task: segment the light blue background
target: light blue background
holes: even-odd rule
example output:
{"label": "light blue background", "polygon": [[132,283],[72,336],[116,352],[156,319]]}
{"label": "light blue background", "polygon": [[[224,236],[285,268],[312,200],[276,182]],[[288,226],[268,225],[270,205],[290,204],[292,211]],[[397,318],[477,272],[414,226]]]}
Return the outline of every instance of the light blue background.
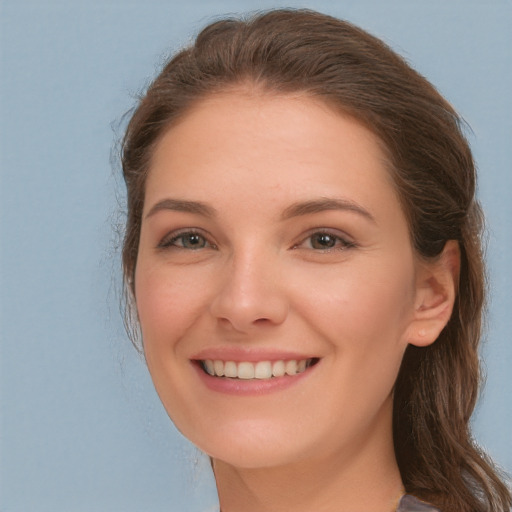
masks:
{"label": "light blue background", "polygon": [[118,164],[111,168],[110,153],[124,112],[133,105],[133,96],[146,85],[170,50],[176,50],[215,15],[280,6],[308,6],[353,21],[386,40],[441,89],[475,131],[470,137],[480,170],[480,196],[486,210],[490,231],[489,252],[492,291],[485,357],[488,375],[486,389],[474,420],[476,438],[507,470],[512,471],[512,343],[512,302],[510,257],[512,253],[512,60],[511,1],[455,0],[380,0],[293,2],[282,4],[271,1],[108,1],[29,1],[3,0],[0,5],[1,269],[1,371],[0,508],[3,512],[202,511],[215,504],[215,489],[207,466],[173,429],[157,399],[143,365],[124,335],[116,293],[118,260],[112,226],[122,219],[116,202],[120,183]]}

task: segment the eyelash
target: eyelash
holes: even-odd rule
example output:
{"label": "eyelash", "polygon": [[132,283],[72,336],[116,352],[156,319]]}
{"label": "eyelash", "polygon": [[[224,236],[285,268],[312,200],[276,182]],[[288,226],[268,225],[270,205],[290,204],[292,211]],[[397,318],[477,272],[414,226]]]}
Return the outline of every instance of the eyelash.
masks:
{"label": "eyelash", "polygon": [[[171,237],[166,237],[156,246],[160,249],[169,249],[190,250],[194,251],[203,249],[208,247],[211,248],[216,248],[215,244],[211,243],[205,235],[201,232],[197,230],[190,229],[177,233],[173,233]],[[184,239],[191,236],[195,236],[199,238],[204,242],[203,246],[195,248],[191,247],[184,247]],[[182,244],[178,246],[177,242],[181,239]]]}
{"label": "eyelash", "polygon": [[334,246],[328,247],[316,248],[311,246],[307,248],[314,251],[326,253],[336,251],[342,251],[357,247],[356,243],[342,236],[327,229],[319,229],[309,233],[300,243],[293,246],[293,249],[300,249],[307,241],[311,245],[314,237],[320,237],[318,236],[329,237],[334,242]]}
{"label": "eyelash", "polygon": [[[292,249],[301,249],[308,240],[311,246],[307,249],[322,252],[342,251],[357,247],[356,243],[338,234],[326,229],[320,229],[312,232],[298,243],[293,246]],[[165,237],[158,245],[158,249],[172,249],[189,250],[194,251],[209,248],[217,249],[216,245],[210,242],[206,236],[202,232],[197,230],[189,229],[189,230],[173,233],[171,237]],[[328,237],[333,241],[334,245],[325,247],[313,247],[313,237]],[[203,245],[199,247],[186,247],[184,241],[187,237],[198,236]],[[181,240],[181,244],[176,243]]]}

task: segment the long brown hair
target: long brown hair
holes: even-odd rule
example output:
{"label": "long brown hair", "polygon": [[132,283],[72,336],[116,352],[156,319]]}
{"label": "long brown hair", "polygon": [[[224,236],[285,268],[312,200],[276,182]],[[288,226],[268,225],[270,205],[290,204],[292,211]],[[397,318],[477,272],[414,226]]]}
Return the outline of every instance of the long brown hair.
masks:
{"label": "long brown hair", "polygon": [[460,117],[433,86],[381,41],[349,23],[309,10],[274,10],[244,20],[230,19],[214,22],[201,32],[192,46],[181,51],[170,60],[142,98],[127,128],[122,149],[123,172],[127,188],[128,213],[123,251],[123,268],[128,293],[133,295],[133,277],[136,265],[146,178],[153,150],[161,135],[200,98],[248,83],[277,94],[305,92],[360,120],[382,140],[389,152],[392,163],[391,173],[409,224],[412,242],[418,256],[431,259],[439,255],[448,240],[458,240],[461,252],[460,284],[452,317],[436,342],[425,348],[408,347],[396,383],[394,395],[394,439],[396,456],[406,490],[450,512],[509,511],[512,497],[487,457],[478,449],[471,437],[468,423],[476,401],[480,378],[478,353],[484,297],[485,277],[481,246],[482,214],[475,196],[476,177],[472,154],[462,131]]}

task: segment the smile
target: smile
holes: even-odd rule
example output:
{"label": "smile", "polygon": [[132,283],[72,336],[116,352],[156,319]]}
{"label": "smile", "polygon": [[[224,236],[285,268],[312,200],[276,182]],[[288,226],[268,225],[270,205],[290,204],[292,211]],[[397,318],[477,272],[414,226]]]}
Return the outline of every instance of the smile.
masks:
{"label": "smile", "polygon": [[256,379],[263,380],[286,376],[294,376],[302,373],[308,368],[312,366],[318,362],[318,358],[308,358],[310,359],[294,360],[260,361],[256,362],[240,361],[242,362],[215,360],[200,360],[199,362],[203,370],[208,374],[215,377],[248,380]]}

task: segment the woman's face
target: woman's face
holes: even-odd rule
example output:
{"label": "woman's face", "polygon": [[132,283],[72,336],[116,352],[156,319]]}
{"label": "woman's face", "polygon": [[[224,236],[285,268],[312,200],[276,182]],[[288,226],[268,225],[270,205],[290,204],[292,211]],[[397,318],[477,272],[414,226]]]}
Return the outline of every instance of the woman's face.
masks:
{"label": "woman's face", "polygon": [[386,167],[385,155],[374,135],[355,120],[342,116],[308,96],[277,96],[241,92],[215,96],[202,101],[162,138],[155,149],[147,184],[135,281],[136,299],[148,367],[165,408],[180,431],[211,456],[239,467],[262,467],[289,463],[335,453],[348,456],[365,447],[391,442],[392,390],[412,324],[416,291],[416,265],[406,222]]}

